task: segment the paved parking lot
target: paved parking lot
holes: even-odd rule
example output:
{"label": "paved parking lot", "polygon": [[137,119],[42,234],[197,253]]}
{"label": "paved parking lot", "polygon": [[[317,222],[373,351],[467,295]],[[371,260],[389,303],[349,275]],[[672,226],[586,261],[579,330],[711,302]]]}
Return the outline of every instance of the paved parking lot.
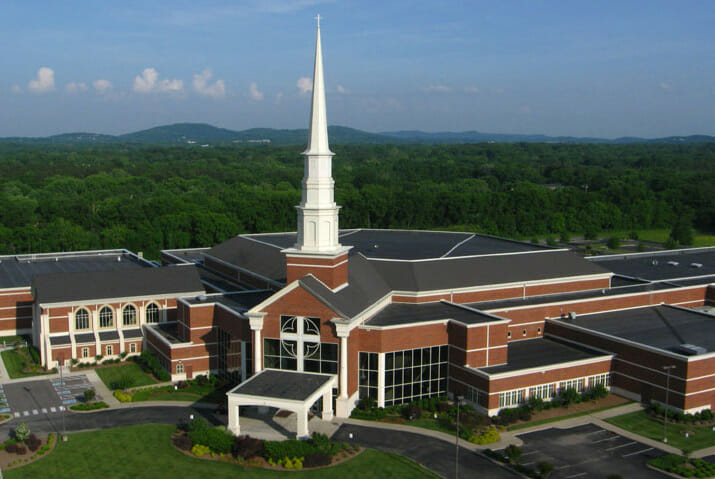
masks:
{"label": "paved parking lot", "polygon": [[[13,383],[8,383],[0,387],[1,392],[0,399],[0,406],[4,412],[11,413],[15,418],[19,418],[38,415],[59,413],[66,408],[79,401],[85,390],[93,388],[86,375],[66,377],[62,382],[59,378]],[[5,406],[2,406],[3,397]],[[97,396],[97,400],[102,399]]]}
{"label": "paved parking lot", "polygon": [[524,443],[520,463],[533,468],[538,462],[545,461],[552,463],[555,467],[551,479],[588,479],[597,478],[604,479],[610,474],[618,474],[624,478],[635,479],[646,478],[669,477],[646,467],[647,460],[662,456],[663,452],[650,446],[624,437],[594,425],[589,424],[568,429],[549,429],[518,436]]}

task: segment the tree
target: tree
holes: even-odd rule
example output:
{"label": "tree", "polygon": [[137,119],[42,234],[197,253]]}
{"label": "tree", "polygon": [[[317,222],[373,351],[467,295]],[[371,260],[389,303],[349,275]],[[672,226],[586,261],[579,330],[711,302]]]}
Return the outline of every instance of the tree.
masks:
{"label": "tree", "polygon": [[89,403],[96,397],[96,394],[94,389],[88,389],[84,391],[83,395],[86,402]]}
{"label": "tree", "polygon": [[20,423],[15,430],[15,438],[19,441],[26,441],[29,437],[31,432],[25,423]]}
{"label": "tree", "polygon": [[620,240],[621,239],[616,236],[610,236],[607,242],[607,247],[612,250],[619,249],[621,245]]}
{"label": "tree", "polygon": [[504,452],[508,459],[510,464],[516,464],[522,454],[522,452],[518,446],[511,444],[505,448]]}
{"label": "tree", "polygon": [[694,240],[692,227],[692,223],[688,215],[682,214],[684,215],[679,215],[671,230],[669,238],[681,245],[692,245]]}
{"label": "tree", "polygon": [[537,464],[537,470],[540,478],[546,479],[550,476],[554,469],[554,465],[546,461],[542,461]]}

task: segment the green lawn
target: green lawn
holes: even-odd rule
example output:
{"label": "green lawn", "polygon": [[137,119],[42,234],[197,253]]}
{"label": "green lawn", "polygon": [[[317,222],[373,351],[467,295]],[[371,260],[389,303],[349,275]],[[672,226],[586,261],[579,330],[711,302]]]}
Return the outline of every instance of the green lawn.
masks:
{"label": "green lawn", "polygon": [[175,450],[170,442],[170,436],[175,427],[163,425],[143,425],[72,434],[66,443],[59,442],[54,451],[44,458],[20,468],[4,471],[4,477],[8,479],[32,479],[46,477],[71,479],[97,477],[105,479],[135,477],[149,477],[153,479],[172,478],[210,478],[215,479],[240,477],[248,479],[253,478],[296,477],[358,479],[373,477],[412,478],[437,478],[434,474],[406,458],[373,450],[368,450],[351,460],[334,467],[301,472],[288,472],[250,468],[192,458]]}
{"label": "green lawn", "polygon": [[226,400],[226,389],[217,388],[210,384],[200,385],[193,383],[186,387],[175,390],[173,386],[164,386],[153,388],[148,388],[139,390],[133,393],[133,402],[148,401],[189,401],[202,402],[221,403]]}
{"label": "green lawn", "polygon": [[29,348],[18,348],[10,350],[2,351],[1,356],[9,375],[13,379],[55,373],[56,370],[47,371],[38,363],[33,360],[29,352]]}
{"label": "green lawn", "polygon": [[154,384],[157,382],[150,376],[142,371],[140,366],[134,363],[129,363],[118,365],[99,368],[95,369],[97,374],[109,389],[120,389]]}
{"label": "green lawn", "polygon": [[[668,423],[667,430],[668,443],[672,446],[680,449],[684,452],[692,452],[701,449],[713,446],[715,443],[715,431],[709,426],[696,427],[692,425],[672,424]],[[606,419],[606,421],[628,431],[659,441],[663,440],[663,424],[662,419],[656,419],[650,416],[644,411],[640,411]],[[686,439],[685,432],[693,432],[690,437]]]}

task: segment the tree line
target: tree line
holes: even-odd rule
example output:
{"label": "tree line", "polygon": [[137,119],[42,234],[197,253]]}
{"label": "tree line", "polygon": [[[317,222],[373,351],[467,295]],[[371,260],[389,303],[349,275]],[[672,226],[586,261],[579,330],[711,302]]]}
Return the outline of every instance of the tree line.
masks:
{"label": "tree line", "polygon": [[[514,144],[405,145],[334,146],[333,174],[336,181],[336,200],[341,206],[341,228],[453,228],[511,237],[569,233],[590,236],[611,230],[671,227],[679,222],[707,231],[715,231],[715,143],[678,145],[652,144],[619,145],[518,143]],[[156,257],[160,249],[211,246],[239,233],[287,231],[296,229],[295,205],[299,204],[303,165],[299,147],[231,147],[199,148],[110,145],[94,147],[0,144],[0,251],[4,254],[124,247]]]}

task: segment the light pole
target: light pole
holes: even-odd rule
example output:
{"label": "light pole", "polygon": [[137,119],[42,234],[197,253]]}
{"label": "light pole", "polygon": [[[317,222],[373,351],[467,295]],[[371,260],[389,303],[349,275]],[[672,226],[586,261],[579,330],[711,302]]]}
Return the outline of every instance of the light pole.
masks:
{"label": "light pole", "polygon": [[667,437],[667,414],[668,406],[669,386],[669,382],[671,370],[675,368],[675,365],[668,365],[662,367],[666,372],[667,375],[666,380],[666,391],[665,400],[664,417],[663,438],[663,442],[666,443],[668,442]]}
{"label": "light pole", "polygon": [[[64,356],[60,354],[58,363],[59,363],[60,376],[60,380],[61,386],[64,391],[63,371],[64,367]],[[62,415],[62,441],[66,440],[65,414],[64,407],[64,403],[61,407]]]}
{"label": "light pole", "polygon": [[460,429],[459,425],[460,417],[460,404],[464,396],[458,395],[456,396],[457,404],[456,424],[455,445],[455,479],[458,479],[459,475],[459,437]]}

